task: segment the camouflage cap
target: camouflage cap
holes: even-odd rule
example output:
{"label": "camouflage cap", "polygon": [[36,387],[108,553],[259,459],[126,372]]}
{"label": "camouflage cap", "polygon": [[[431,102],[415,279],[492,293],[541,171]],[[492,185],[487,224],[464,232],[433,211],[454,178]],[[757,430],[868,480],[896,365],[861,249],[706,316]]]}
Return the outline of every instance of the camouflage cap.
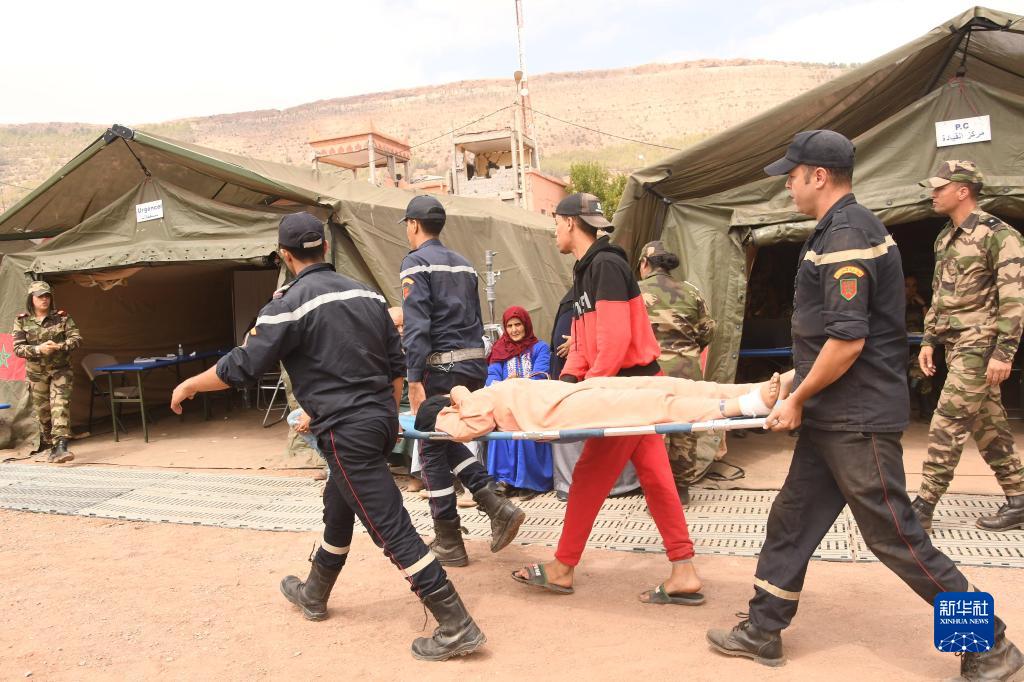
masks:
{"label": "camouflage cap", "polygon": [[46,281],[34,281],[29,284],[28,293],[35,296],[52,295],[51,287]]}
{"label": "camouflage cap", "polygon": [[934,176],[919,182],[922,187],[938,188],[953,182],[958,182],[974,184],[983,184],[984,178],[974,162],[965,160],[948,160],[940,163]]}
{"label": "camouflage cap", "polygon": [[668,251],[663,242],[658,240],[647,243],[641,250],[640,255],[640,259],[649,258],[649,257],[667,255],[675,255]]}

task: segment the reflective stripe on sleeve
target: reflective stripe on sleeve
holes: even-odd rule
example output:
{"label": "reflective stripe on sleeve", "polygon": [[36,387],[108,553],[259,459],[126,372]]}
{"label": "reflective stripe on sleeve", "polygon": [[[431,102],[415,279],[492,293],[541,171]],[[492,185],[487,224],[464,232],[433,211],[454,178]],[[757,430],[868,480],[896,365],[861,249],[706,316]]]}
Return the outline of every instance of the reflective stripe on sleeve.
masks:
{"label": "reflective stripe on sleeve", "polygon": [[471,266],[455,266],[437,264],[433,265],[418,265],[399,272],[399,278],[404,278],[413,274],[439,272],[456,273],[460,272],[477,276],[475,269]]}
{"label": "reflective stripe on sleeve", "polygon": [[332,292],[315,297],[290,312],[261,316],[257,318],[256,325],[265,325],[278,324],[296,321],[317,308],[327,303],[351,300],[357,298],[369,298],[377,300],[386,305],[386,299],[376,292],[365,290],[351,290],[342,292]]}
{"label": "reflective stripe on sleeve", "polygon": [[806,253],[804,259],[818,266],[857,260],[871,260],[885,255],[891,247],[896,245],[894,240],[890,234],[880,245],[861,249],[854,249],[818,254],[810,250]]}

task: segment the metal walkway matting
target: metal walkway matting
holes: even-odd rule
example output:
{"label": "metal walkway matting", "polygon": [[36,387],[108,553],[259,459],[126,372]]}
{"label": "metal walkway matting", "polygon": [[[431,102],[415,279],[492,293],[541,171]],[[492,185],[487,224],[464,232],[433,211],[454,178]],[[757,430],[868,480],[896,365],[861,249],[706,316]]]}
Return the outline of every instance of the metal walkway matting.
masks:
{"label": "metal walkway matting", "polygon": [[[141,470],[83,466],[61,467],[37,465],[0,464],[0,508],[116,519],[280,531],[321,531],[322,525],[321,483],[308,479]],[[697,553],[756,557],[762,546],[768,514],[777,491],[709,490],[694,488],[686,514]],[[959,564],[1024,568],[1024,531],[990,533],[975,528],[974,521],[980,515],[995,512],[1003,502],[1003,497],[947,494],[936,509],[932,534],[933,543]],[[595,523],[587,546],[622,551],[663,552],[661,539],[641,496],[607,499]],[[519,504],[528,514],[515,542],[554,547],[561,529],[566,505],[549,493]],[[869,562],[877,560],[867,547],[848,508],[843,510],[813,555],[820,560]],[[419,533],[432,535],[432,524],[426,500],[415,494],[403,493],[405,504]],[[490,538],[489,521],[485,515],[473,508],[460,511],[468,536],[481,539]]]}

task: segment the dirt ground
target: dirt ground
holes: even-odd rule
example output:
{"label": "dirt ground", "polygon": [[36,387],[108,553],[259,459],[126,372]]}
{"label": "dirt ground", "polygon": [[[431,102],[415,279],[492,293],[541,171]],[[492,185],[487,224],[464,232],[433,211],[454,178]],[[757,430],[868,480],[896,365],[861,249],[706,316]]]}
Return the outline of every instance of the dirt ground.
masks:
{"label": "dirt ground", "polygon": [[[483,543],[470,541],[471,565],[449,572],[489,641],[482,653],[444,663],[416,662],[407,651],[413,638],[423,634],[424,612],[402,579],[364,535],[356,535],[350,560],[332,597],[329,621],[310,623],[277,592],[281,576],[307,570],[306,558],[315,536],[302,533],[280,533],[113,521],[0,510],[0,571],[4,625],[0,628],[0,678],[57,680],[154,679],[474,679],[497,676],[542,679],[623,679],[649,676],[697,679],[937,679],[956,671],[958,658],[934,651],[931,641],[931,610],[881,565],[812,562],[800,616],[784,637],[789,663],[778,670],[710,653],[703,639],[707,627],[733,624],[750,595],[754,558],[700,557],[708,602],[702,607],[646,606],[635,595],[663,579],[667,568],[663,556],[590,550],[579,572],[575,596],[558,596],[512,583],[509,571],[550,554],[547,548],[512,546],[493,556]],[[994,592],[998,610],[1011,626],[1024,622],[1024,584],[1018,571],[968,568],[969,578]]]}
{"label": "dirt ground", "polygon": [[[579,571],[575,596],[557,596],[512,583],[508,573],[516,567],[551,556],[548,547],[514,545],[493,556],[482,542],[469,541],[472,565],[449,573],[490,641],[481,653],[445,663],[417,663],[408,652],[412,638],[426,634],[423,610],[402,579],[365,535],[356,535],[350,560],[332,599],[329,621],[309,623],[278,592],[278,581],[289,572],[304,575],[316,535],[103,520],[0,510],[0,609],[0,679],[92,680],[97,679],[312,679],[321,678],[420,679],[507,677],[625,679],[645,675],[699,679],[934,679],[955,673],[959,659],[933,650],[931,609],[880,564],[812,562],[797,623],[784,636],[789,663],[778,670],[710,653],[703,637],[707,627],[731,626],[749,598],[756,558],[701,556],[698,560],[709,601],[702,607],[646,606],[635,599],[639,591],[657,585],[668,571],[663,555],[589,550]],[[117,445],[107,433],[74,442],[75,466],[94,464],[117,466],[263,469],[266,475],[313,475],[309,465],[284,454],[285,425],[263,430],[254,411],[235,410],[211,420],[162,418],[145,445],[137,427]],[[793,441],[786,435],[766,434],[731,440],[729,460],[744,467],[748,477],[735,483],[744,488],[778,488],[786,474]],[[995,594],[998,612],[1009,622],[1011,638],[1024,620],[1024,573],[1010,569],[966,568],[970,580]],[[976,450],[966,453],[954,485],[959,492],[999,492]],[[918,472],[925,448],[924,426],[916,425],[906,436],[907,471]]]}

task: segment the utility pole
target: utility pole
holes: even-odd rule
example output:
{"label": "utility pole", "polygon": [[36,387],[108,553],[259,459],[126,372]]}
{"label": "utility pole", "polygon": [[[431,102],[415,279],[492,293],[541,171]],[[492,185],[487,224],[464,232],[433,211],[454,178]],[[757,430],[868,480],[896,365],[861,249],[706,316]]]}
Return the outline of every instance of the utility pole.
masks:
{"label": "utility pole", "polygon": [[522,0],[515,0],[517,27],[517,42],[519,69],[522,75],[520,80],[517,80],[523,124],[523,132],[533,140],[535,146],[533,152],[535,167],[540,168],[540,157],[533,126],[533,119],[527,73],[524,36],[524,17],[522,5]]}

